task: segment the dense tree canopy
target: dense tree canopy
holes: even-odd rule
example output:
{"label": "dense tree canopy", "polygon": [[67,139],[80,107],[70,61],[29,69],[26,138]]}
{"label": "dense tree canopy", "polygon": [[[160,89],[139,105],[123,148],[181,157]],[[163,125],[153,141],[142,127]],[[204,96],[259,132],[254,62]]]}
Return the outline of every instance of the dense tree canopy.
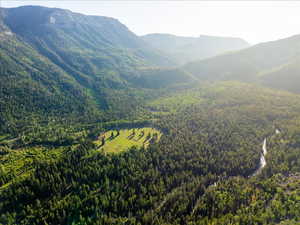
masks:
{"label": "dense tree canopy", "polygon": [[[41,135],[31,136],[31,143],[46,147],[47,151],[60,153],[45,155],[28,162],[31,168],[22,167],[7,174],[8,167],[16,166],[13,162],[4,164],[0,172],[1,190],[0,200],[1,223],[9,224],[184,224],[275,224],[280,222],[291,223],[299,219],[299,174],[298,125],[300,104],[290,104],[300,102],[299,96],[274,91],[240,83],[228,83],[216,84],[181,93],[185,96],[197,91],[193,96],[195,103],[175,110],[171,106],[169,113],[158,114],[154,111],[154,117],[159,118],[148,122],[164,133],[159,142],[151,145],[146,149],[132,149],[120,154],[107,154],[98,150],[93,143],[96,134],[107,128],[102,124],[84,127],[76,125],[72,127],[52,124],[48,124],[48,130],[42,135],[43,129],[36,127],[34,132]],[[23,149],[31,132],[27,132],[22,140],[2,141],[2,157],[12,154],[10,148]],[[258,176],[250,177],[257,168],[264,137],[268,137],[267,165]],[[280,134],[275,135],[275,128],[280,129]],[[169,92],[165,98],[171,98]],[[200,99],[197,103],[195,95]],[[272,98],[276,98],[276,102],[272,102]],[[19,174],[20,169],[25,175]],[[151,102],[150,107],[156,107]]]}

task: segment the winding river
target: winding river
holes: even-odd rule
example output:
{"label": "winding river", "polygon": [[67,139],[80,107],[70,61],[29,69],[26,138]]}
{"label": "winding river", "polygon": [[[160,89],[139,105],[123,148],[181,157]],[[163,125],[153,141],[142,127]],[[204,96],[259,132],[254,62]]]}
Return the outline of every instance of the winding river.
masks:
{"label": "winding river", "polygon": [[[262,169],[267,165],[265,157],[267,153],[267,138],[265,138],[262,144],[262,151],[261,153],[259,167],[248,177],[252,177],[257,175],[261,173]],[[206,188],[215,187],[219,184],[218,183],[220,180],[208,185],[208,187]],[[192,212],[192,216],[197,208],[198,202],[198,201],[197,202],[194,206]],[[280,134],[280,130],[276,129],[275,131],[275,135]]]}
{"label": "winding river", "polygon": [[266,165],[266,161],[265,157],[267,153],[267,149],[266,146],[267,142],[267,138],[265,138],[263,142],[262,149],[262,151],[260,159],[259,167],[257,169],[251,176],[255,176],[259,174]]}
{"label": "winding river", "polygon": [[[260,159],[260,163],[258,169],[250,176],[255,176],[259,174],[266,165],[266,161],[265,157],[267,153],[267,146],[266,148],[267,142],[267,138],[265,138],[263,142],[262,149],[262,151]],[[279,134],[280,132],[277,128],[275,131],[275,135]]]}

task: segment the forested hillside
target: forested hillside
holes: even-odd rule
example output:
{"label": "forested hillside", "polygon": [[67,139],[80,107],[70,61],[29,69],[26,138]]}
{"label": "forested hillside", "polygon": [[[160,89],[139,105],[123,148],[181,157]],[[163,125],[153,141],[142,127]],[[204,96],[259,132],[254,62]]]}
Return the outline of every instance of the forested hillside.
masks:
{"label": "forested hillside", "polygon": [[12,132],[23,124],[42,117],[60,116],[64,117],[68,116],[73,117],[80,115],[84,118],[89,114],[93,115],[97,114],[97,110],[93,102],[93,98],[87,94],[85,90],[77,83],[75,79],[68,74],[45,57],[38,53],[30,46],[17,40],[14,35],[2,34],[0,45],[1,80],[0,85],[0,94],[1,108],[0,112],[1,118],[1,128],[5,128],[9,131]]}
{"label": "forested hillside", "polygon": [[184,69],[190,72],[200,79],[203,80],[237,80],[251,82],[261,83],[270,87],[282,89],[299,93],[300,89],[295,85],[299,80],[299,71],[297,62],[299,61],[299,48],[300,36],[296,35],[288,38],[276,41],[263,43],[254,46],[246,49],[214,57],[210,59],[190,63],[184,66]]}
{"label": "forested hillside", "polygon": [[[12,182],[5,173],[6,167],[2,172],[2,181],[0,210],[2,214],[1,222],[5,224],[121,224],[125,222],[129,224],[274,224],[285,221],[292,224],[299,219],[298,196],[299,181],[295,178],[299,169],[297,141],[298,128],[287,125],[299,120],[300,104],[299,96],[287,93],[274,91],[251,85],[227,82],[194,89],[187,93],[186,97],[193,92],[198,93],[194,103],[169,114],[163,114],[152,124],[164,132],[160,141],[146,149],[133,149],[117,155],[106,154],[100,151],[93,145],[91,132],[81,130],[82,139],[79,145],[68,146],[58,157],[49,156],[32,161],[30,170],[23,168],[27,175]],[[267,166],[259,176],[251,177],[258,166],[262,143],[265,137],[269,137],[268,146]],[[280,129],[281,133],[276,136],[275,129]],[[287,146],[284,147],[280,140],[284,140]],[[281,163],[274,163],[278,158]],[[58,151],[51,148],[47,151]],[[289,204],[286,209],[283,204]]]}
{"label": "forested hillside", "polygon": [[179,83],[191,82],[195,79],[189,74],[179,69],[168,68],[164,69],[157,66],[173,65],[169,59],[150,47],[118,21],[112,18],[92,16],[87,16],[66,10],[33,6],[26,6],[17,8],[1,9],[1,30],[0,55],[1,59],[0,96],[1,105],[0,114],[2,125],[0,130],[7,132],[16,132],[20,126],[35,120],[41,121],[47,120],[51,117],[79,122],[86,122],[124,118],[130,117],[130,113],[140,104],[146,96],[151,97],[151,90],[142,90],[165,87]]}
{"label": "forested hillside", "polygon": [[149,45],[116,20],[108,17],[88,16],[61,9],[30,6],[1,10],[0,23],[0,224],[11,225],[19,224],[38,225],[49,224],[122,225],[281,225],[300,224],[300,98],[298,85],[299,36],[261,44],[246,49],[224,54],[197,62],[198,53],[215,54],[230,42],[244,44],[240,39],[227,40],[209,37],[201,37],[194,40],[170,37],[172,41],[166,43],[159,39],[157,44],[173,52],[174,45],[187,50],[186,57],[182,51],[182,63],[190,57],[197,61],[176,68],[176,54],[171,58],[160,49]]}
{"label": "forested hillside", "polygon": [[245,48],[249,46],[247,42],[239,38],[225,37],[221,37],[202,35],[198,37],[187,37],[177,36],[169,34],[150,34],[142,36],[142,39],[155,48],[162,51],[180,65],[193,61],[211,57],[230,51],[233,51]]}

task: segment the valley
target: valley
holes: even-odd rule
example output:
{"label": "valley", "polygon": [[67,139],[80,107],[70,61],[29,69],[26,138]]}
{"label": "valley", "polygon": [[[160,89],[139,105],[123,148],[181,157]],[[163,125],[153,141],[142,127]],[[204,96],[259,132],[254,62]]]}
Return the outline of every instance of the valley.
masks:
{"label": "valley", "polygon": [[281,225],[300,224],[300,99],[298,83],[300,71],[298,66],[300,35],[251,46],[245,41],[239,38],[207,36],[187,37],[164,34],[137,35],[116,19],[102,16],[90,16],[63,9],[38,6],[23,6],[15,8],[0,8],[0,224],[10,225],[23,224],[38,225],[43,224],[156,225]]}

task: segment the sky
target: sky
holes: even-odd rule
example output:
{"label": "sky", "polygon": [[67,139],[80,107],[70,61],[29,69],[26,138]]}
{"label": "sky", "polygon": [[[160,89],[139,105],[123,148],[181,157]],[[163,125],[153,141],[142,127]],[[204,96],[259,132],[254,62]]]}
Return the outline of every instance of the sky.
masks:
{"label": "sky", "polygon": [[300,1],[188,1],[184,0],[180,1],[109,1],[98,0],[90,1],[75,1],[69,0],[53,1],[41,0],[29,1],[0,0],[1,7],[15,7],[25,5],[40,5],[50,7],[55,7],[69,9],[75,12],[91,15],[109,16],[117,19],[128,27],[132,31],[138,35],[142,35],[150,33],[168,33],[181,36],[191,36],[196,37],[200,35],[208,35],[238,37],[242,38],[252,44],[280,39],[300,33]]}

